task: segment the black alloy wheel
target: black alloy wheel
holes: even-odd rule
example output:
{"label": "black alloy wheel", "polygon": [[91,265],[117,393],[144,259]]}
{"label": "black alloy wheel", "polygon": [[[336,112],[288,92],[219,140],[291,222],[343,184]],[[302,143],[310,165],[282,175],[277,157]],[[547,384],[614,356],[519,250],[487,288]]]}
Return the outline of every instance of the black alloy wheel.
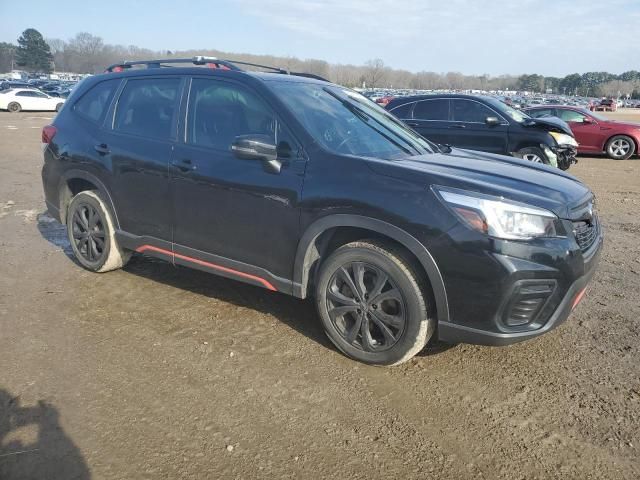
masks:
{"label": "black alloy wheel", "polygon": [[105,252],[105,243],[106,233],[103,220],[99,211],[92,205],[88,203],[81,203],[75,208],[72,219],[72,231],[73,239],[77,252],[87,261],[91,263],[96,263],[103,259]]}
{"label": "black alloy wheel", "polygon": [[327,286],[326,299],[328,313],[335,328],[348,344],[366,352],[376,352],[388,350],[396,344],[404,332],[406,321],[406,304],[399,289],[387,273],[372,264],[361,262],[352,262],[341,267],[333,274]]}

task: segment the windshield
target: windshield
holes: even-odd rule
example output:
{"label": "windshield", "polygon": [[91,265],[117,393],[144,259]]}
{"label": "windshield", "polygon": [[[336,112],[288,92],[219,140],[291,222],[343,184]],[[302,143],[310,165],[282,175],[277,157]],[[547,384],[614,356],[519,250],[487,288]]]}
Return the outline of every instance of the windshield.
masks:
{"label": "windshield", "polygon": [[489,99],[488,102],[502,113],[506,115],[516,122],[521,123],[525,120],[530,118],[528,115],[521,111],[508,105],[501,101],[493,99]]}
{"label": "windshield", "polygon": [[296,115],[313,138],[326,149],[335,153],[391,159],[431,153],[435,150],[429,143],[379,106],[356,92],[328,84],[321,84],[286,82],[273,82],[270,86],[276,91],[282,100]]}

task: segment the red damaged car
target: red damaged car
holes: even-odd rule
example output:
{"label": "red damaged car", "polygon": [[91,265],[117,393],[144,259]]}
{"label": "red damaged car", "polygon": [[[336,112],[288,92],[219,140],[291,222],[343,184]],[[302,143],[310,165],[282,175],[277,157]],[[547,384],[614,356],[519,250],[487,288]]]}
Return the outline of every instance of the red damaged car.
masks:
{"label": "red damaged car", "polygon": [[552,116],[560,118],[568,123],[579,145],[577,152],[587,154],[599,154],[604,153],[612,159],[620,160],[627,159],[637,153],[640,142],[640,123],[626,122],[608,119],[602,115],[579,107],[546,105],[542,105],[525,109],[526,113],[535,118],[537,117]]}

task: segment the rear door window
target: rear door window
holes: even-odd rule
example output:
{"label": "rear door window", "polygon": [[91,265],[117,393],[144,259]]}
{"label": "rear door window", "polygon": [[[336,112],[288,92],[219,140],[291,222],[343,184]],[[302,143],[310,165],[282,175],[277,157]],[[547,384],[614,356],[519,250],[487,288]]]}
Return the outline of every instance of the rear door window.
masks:
{"label": "rear door window", "polygon": [[83,117],[96,123],[101,123],[108,110],[112,99],[120,83],[120,79],[111,79],[99,83],[95,85],[80,98],[74,105],[73,110]]}
{"label": "rear door window", "polygon": [[571,110],[558,110],[560,118],[566,122],[584,123],[585,115],[575,111]]}
{"label": "rear door window", "polygon": [[553,109],[537,109],[527,112],[531,117],[536,118],[552,116],[555,116],[555,110]]}
{"label": "rear door window", "polygon": [[449,99],[430,99],[416,102],[413,113],[413,118],[419,120],[442,121],[449,121]]}
{"label": "rear door window", "polygon": [[179,92],[181,82],[181,78],[145,78],[128,80],[118,100],[114,125],[114,131],[151,138],[168,140],[175,137],[175,127],[178,109]]}
{"label": "rear door window", "polygon": [[498,115],[495,112],[481,103],[475,101],[463,99],[454,99],[452,102],[453,121],[472,123],[485,123],[487,117],[493,116],[494,117]]}

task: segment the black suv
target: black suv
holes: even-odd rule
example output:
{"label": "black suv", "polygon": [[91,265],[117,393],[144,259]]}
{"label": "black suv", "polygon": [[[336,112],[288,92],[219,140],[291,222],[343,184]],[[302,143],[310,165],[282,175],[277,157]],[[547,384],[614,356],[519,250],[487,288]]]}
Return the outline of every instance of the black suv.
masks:
{"label": "black suv", "polygon": [[591,191],[583,183],[558,169],[510,157],[452,149],[446,154],[360,94],[328,82],[278,70],[273,73],[244,72],[233,62],[195,57],[195,66],[164,68],[165,61],[139,62],[148,68],[131,68],[131,62],[109,68],[109,73],[90,77],[78,86],[52,124],[43,128],[44,155],[43,180],[47,206],[52,215],[67,226],[69,239],[78,262],[90,271],[103,272],[123,267],[134,251],[302,298],[313,297],[328,336],[342,352],[365,363],[390,365],[405,361],[420,351],[431,338],[452,342],[503,345],[535,337],[561,324],[580,300],[598,261],[602,238]]}
{"label": "black suv", "polygon": [[514,156],[535,162],[549,164],[567,170],[575,161],[577,143],[570,128],[564,121],[557,119],[534,119],[494,97],[451,94],[414,96],[397,98],[387,104],[386,109],[410,126],[424,137],[440,145],[447,145],[467,149]]}

